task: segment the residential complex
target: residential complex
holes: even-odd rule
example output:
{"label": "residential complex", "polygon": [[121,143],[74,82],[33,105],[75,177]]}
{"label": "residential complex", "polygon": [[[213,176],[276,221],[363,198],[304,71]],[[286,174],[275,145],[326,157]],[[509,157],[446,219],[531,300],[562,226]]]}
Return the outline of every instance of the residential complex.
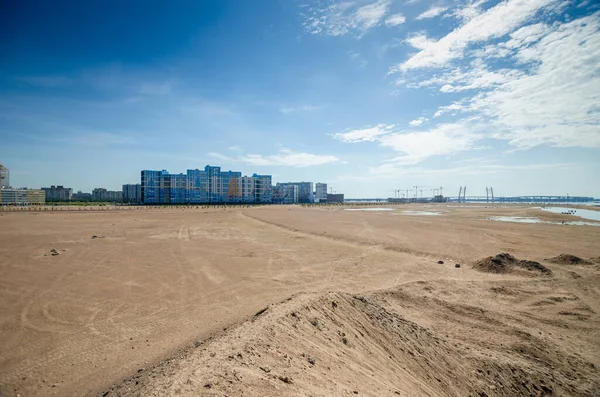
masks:
{"label": "residential complex", "polygon": [[95,188],[92,192],[92,201],[101,201],[120,202],[123,200],[122,191],[109,191],[104,188]]}
{"label": "residential complex", "polygon": [[42,187],[41,189],[45,191],[46,202],[61,201],[70,201],[72,198],[73,192],[71,188],[65,188],[62,186],[56,186],[52,185],[50,188]]}
{"label": "residential complex", "polygon": [[10,186],[9,171],[9,169],[0,164],[0,188],[9,188]]}
{"label": "residential complex", "polygon": [[172,174],[165,170],[141,170],[141,184],[124,184],[121,191],[111,191],[104,188],[94,188],[91,194],[80,191],[74,193],[72,188],[67,188],[61,185],[53,185],[36,190],[32,189],[13,189],[9,187],[9,170],[0,164],[0,182],[2,186],[2,195],[0,195],[0,204],[20,205],[39,204],[63,201],[86,201],[119,202],[130,204],[149,204],[252,203],[268,204],[273,203],[289,204],[321,202],[328,202],[327,183],[316,183],[316,191],[313,191],[314,182],[289,182],[273,184],[271,175],[255,174],[247,176],[238,171],[223,171],[221,167],[208,165],[201,169],[188,169],[186,173]]}
{"label": "residential complex", "polygon": [[40,205],[45,203],[45,191],[40,189],[20,189],[4,188],[0,188],[0,204],[5,205]]}
{"label": "residential complex", "polygon": [[270,203],[272,199],[272,177],[268,175],[262,175],[254,174],[250,177],[244,176],[239,171],[222,171],[220,167],[207,165],[204,170],[194,169],[187,170],[186,174],[171,174],[167,171],[145,170],[141,171],[141,201],[145,204],[170,204],[193,203]]}
{"label": "residential complex", "polygon": [[141,203],[141,184],[123,184],[122,187],[122,194],[123,202],[133,204],[137,204]]}
{"label": "residential complex", "polygon": [[[296,186],[298,190],[297,195],[297,200],[293,203],[310,203],[314,202],[313,186],[313,182],[288,182],[284,183],[277,183],[276,187],[275,187],[280,195],[282,202],[289,202],[289,194],[291,191],[285,189],[290,189],[289,186]],[[287,194],[283,192],[289,192]]]}

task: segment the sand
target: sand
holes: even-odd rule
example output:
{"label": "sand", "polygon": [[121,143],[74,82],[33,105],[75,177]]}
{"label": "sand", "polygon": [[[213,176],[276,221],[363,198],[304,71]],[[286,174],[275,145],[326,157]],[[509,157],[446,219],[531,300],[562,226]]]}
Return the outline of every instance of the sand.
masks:
{"label": "sand", "polygon": [[[597,258],[600,251],[600,227],[505,223],[486,220],[491,216],[531,216],[561,221],[566,215],[544,213],[528,206],[399,206],[397,211],[384,213],[292,206],[275,206],[246,209],[168,209],[104,211],[0,212],[0,395],[266,395],[457,395],[592,395],[600,389],[600,316],[600,271],[598,265],[565,265],[544,260],[566,253],[583,258]],[[552,274],[486,273],[473,268],[475,261],[506,252],[521,260],[538,261]],[[402,216],[401,210],[441,211],[442,216]]]}

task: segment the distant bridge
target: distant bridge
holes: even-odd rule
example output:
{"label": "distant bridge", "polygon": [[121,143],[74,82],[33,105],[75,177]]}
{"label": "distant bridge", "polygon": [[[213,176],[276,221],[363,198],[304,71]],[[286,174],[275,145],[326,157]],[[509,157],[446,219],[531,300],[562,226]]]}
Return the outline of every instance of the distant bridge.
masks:
{"label": "distant bridge", "polygon": [[[493,198],[485,196],[468,196],[459,200],[457,196],[451,197],[444,197],[443,200],[450,202],[472,202],[517,203],[581,203],[597,201],[599,200],[592,197],[578,196],[554,196],[540,195],[538,196],[524,196],[502,197],[495,197]],[[431,202],[435,200],[432,198],[421,198],[417,199],[413,198],[408,198],[408,200],[404,198],[349,198],[344,200],[344,202],[349,203],[371,202],[375,203],[390,202],[400,203],[413,202]]]}

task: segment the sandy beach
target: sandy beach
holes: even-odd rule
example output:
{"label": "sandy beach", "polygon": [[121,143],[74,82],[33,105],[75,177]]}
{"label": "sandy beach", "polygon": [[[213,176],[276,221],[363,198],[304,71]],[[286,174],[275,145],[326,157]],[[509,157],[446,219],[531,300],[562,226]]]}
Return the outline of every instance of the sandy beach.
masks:
{"label": "sandy beach", "polygon": [[[576,219],[570,215],[548,213],[529,205],[411,205],[385,206],[393,211],[347,211],[342,207],[267,206],[252,208],[145,208],[129,210],[0,211],[0,396],[167,395],[327,396],[332,395],[395,396],[423,395],[440,396],[597,395],[600,385],[600,227],[559,224]],[[517,259],[500,270],[475,266],[477,261],[506,252]],[[514,223],[489,220],[497,216],[534,217],[549,223]],[[582,259],[581,263],[548,259],[567,253]],[[542,268],[518,266],[521,260],[537,262]]]}

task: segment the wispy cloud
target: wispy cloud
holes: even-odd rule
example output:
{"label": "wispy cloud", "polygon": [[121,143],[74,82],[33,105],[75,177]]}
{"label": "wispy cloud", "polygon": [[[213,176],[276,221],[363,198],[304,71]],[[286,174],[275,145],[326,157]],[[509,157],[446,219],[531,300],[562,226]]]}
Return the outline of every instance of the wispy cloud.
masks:
{"label": "wispy cloud", "polygon": [[416,127],[421,125],[428,120],[428,119],[424,117],[420,117],[420,118],[410,121],[409,124],[412,127]]}
{"label": "wispy cloud", "polygon": [[416,20],[420,20],[432,18],[436,17],[440,15],[446,11],[448,9],[445,7],[437,6],[433,6],[428,9],[416,17]]}
{"label": "wispy cloud", "polygon": [[478,56],[488,57],[496,55],[517,62],[515,69],[490,70],[482,58],[476,58],[468,70],[457,68],[440,75],[426,84],[439,84],[441,92],[458,92],[477,89],[474,95],[439,108],[435,116],[451,113],[472,113],[486,116],[493,138],[508,141],[511,146],[522,149],[545,144],[563,147],[571,146],[600,147],[600,93],[597,88],[600,83],[597,66],[600,62],[600,45],[596,42],[600,29],[600,13],[562,24],[556,24],[551,27],[541,24],[531,25],[518,30],[506,41],[487,46],[485,53],[477,52]]}
{"label": "wispy cloud", "polygon": [[335,3],[325,7],[308,7],[307,12],[303,15],[304,19],[303,26],[308,33],[335,36],[340,36],[348,34],[354,35],[360,38],[371,28],[381,25],[384,21],[385,15],[388,13],[391,0],[378,0],[367,4],[357,1],[348,1]]}
{"label": "wispy cloud", "polygon": [[369,142],[377,141],[381,136],[388,134],[392,132],[395,126],[393,125],[380,124],[373,127],[368,127],[363,129],[349,130],[341,133],[337,133],[333,134],[333,137],[338,140],[348,143]]}
{"label": "wispy cloud", "polygon": [[482,135],[473,132],[472,129],[465,129],[465,123],[449,123],[439,125],[432,129],[422,131],[393,133],[380,137],[379,141],[382,146],[391,148],[400,155],[390,160],[393,163],[409,165],[419,163],[433,156],[454,154],[458,152],[474,149],[477,141],[482,139]]}
{"label": "wispy cloud", "polygon": [[230,162],[234,162],[238,161],[238,159],[228,156],[215,152],[209,152],[208,151],[207,156],[211,157],[224,161]]}
{"label": "wispy cloud", "polygon": [[399,13],[391,15],[385,20],[386,27],[387,26],[397,26],[405,23],[406,19],[404,15]]}
{"label": "wispy cloud", "polygon": [[364,67],[368,65],[368,61],[359,53],[355,51],[351,51],[350,50],[349,55],[353,62],[354,62],[360,67]]}
{"label": "wispy cloud", "polygon": [[249,154],[242,157],[242,160],[248,164],[258,166],[279,166],[298,167],[300,168],[340,162],[339,158],[332,155],[322,155],[300,152],[294,152],[288,149],[282,148],[277,154],[264,156],[257,154]]}
{"label": "wispy cloud", "polygon": [[450,61],[462,57],[465,51],[470,44],[504,36],[524,23],[538,13],[542,9],[554,5],[560,0],[507,0],[476,16],[461,26],[439,40],[429,42],[416,48],[421,50],[404,62],[392,68],[392,72],[431,67],[441,67],[447,65]]}

